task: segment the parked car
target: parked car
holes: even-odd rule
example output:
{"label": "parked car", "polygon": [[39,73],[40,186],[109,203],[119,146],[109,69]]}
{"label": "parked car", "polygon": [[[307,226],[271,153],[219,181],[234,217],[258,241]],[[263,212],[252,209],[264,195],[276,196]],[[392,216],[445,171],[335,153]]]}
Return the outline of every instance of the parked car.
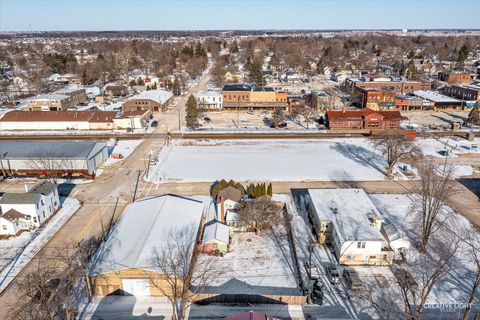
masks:
{"label": "parked car", "polygon": [[286,128],[287,127],[287,123],[285,122],[283,122],[279,124],[278,127],[279,128]]}
{"label": "parked car", "polygon": [[208,123],[212,121],[211,120],[210,118],[205,116],[203,119],[204,121]]}
{"label": "parked car", "polygon": [[361,290],[363,286],[363,284],[358,274],[354,269],[350,268],[345,268],[342,274],[345,279],[348,288],[352,290]]}
{"label": "parked car", "polygon": [[157,127],[158,123],[158,121],[157,120],[153,120],[151,123],[151,127]]}
{"label": "parked car", "polygon": [[320,271],[316,265],[313,262],[311,265],[309,261],[306,261],[305,264],[306,273],[310,275],[310,279],[319,279],[321,275]]}
{"label": "parked car", "polygon": [[327,265],[325,268],[327,276],[329,280],[332,284],[339,284],[340,282],[340,273],[336,265],[330,264],[332,265]]}

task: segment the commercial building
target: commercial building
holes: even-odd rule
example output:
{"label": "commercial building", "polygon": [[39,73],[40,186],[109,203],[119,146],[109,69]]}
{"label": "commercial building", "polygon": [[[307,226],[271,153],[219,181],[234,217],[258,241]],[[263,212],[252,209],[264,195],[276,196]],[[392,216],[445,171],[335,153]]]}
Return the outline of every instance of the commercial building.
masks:
{"label": "commercial building", "polygon": [[439,72],[438,77],[439,81],[444,81],[450,84],[454,84],[469,83],[473,80],[470,74],[465,72],[448,71],[446,72]]}
{"label": "commercial building", "polygon": [[385,89],[393,91],[397,94],[403,94],[412,93],[417,90],[431,90],[431,83],[427,82],[413,81],[360,81],[362,80],[353,82],[354,87],[359,88]]}
{"label": "commercial building", "polygon": [[132,111],[122,112],[117,115],[113,120],[113,125],[115,129],[139,129],[146,128],[149,124],[150,120],[152,117],[152,112],[149,110],[142,110],[138,111]]}
{"label": "commercial building", "polygon": [[46,176],[50,175],[59,176],[67,176],[91,178],[95,178],[95,172],[108,158],[107,142],[87,141],[20,141],[0,141],[0,174],[7,176]]}
{"label": "commercial building", "polygon": [[15,131],[30,130],[35,131],[58,130],[112,130],[118,127],[114,125],[114,120],[122,115],[115,111],[11,111],[0,119],[0,130]]}
{"label": "commercial building", "polygon": [[206,91],[202,91],[198,92],[196,97],[197,99],[197,105],[199,109],[204,110],[211,110],[215,111],[222,110],[222,94],[220,89],[210,89]]}
{"label": "commercial building", "polygon": [[57,94],[46,94],[42,95],[38,95],[27,99],[27,109],[30,111],[61,111],[66,110],[74,105],[70,96]]}
{"label": "commercial building", "polygon": [[270,87],[253,87],[242,84],[237,84],[235,85],[225,85],[222,90],[223,102],[223,108],[228,109],[235,109],[239,108],[248,109],[272,109],[279,107],[284,109],[288,109],[287,93],[283,91],[277,91]]}
{"label": "commercial building", "polygon": [[[163,280],[166,270],[154,262],[155,251],[162,255],[167,255],[167,259],[172,258],[179,254],[186,255],[185,260],[189,261],[193,258],[197,243],[200,239],[204,210],[203,202],[181,196],[171,195],[164,195],[140,200],[128,205],[105,241],[94,256],[88,277],[89,287],[94,295],[103,296],[122,293],[127,295],[142,296],[161,296],[170,290],[168,284]],[[189,266],[179,266],[182,270],[174,274],[181,278],[186,277],[191,271]]]}
{"label": "commercial building", "polygon": [[461,101],[444,95],[437,92],[431,91],[427,91],[419,90],[412,93],[417,97],[421,98],[424,102],[423,103],[423,110],[429,110],[440,111],[438,110],[447,111],[457,111],[461,110],[467,106]]}
{"label": "commercial building", "polygon": [[480,101],[480,85],[476,84],[465,84],[463,85],[453,85],[443,88],[443,94],[460,100],[469,101],[474,101],[472,102]]}
{"label": "commercial building", "polygon": [[70,97],[71,103],[75,106],[87,102],[87,96],[86,91],[85,89],[75,88],[63,88],[65,89],[58,90],[54,92],[54,94],[59,95],[65,95]]}
{"label": "commercial building", "polygon": [[375,111],[367,108],[359,110],[349,110],[327,111],[325,116],[328,128],[333,130],[336,129],[361,129],[372,130],[379,129],[381,130],[399,128],[402,119],[399,111]]}
{"label": "commercial building", "polygon": [[423,110],[423,99],[420,98],[413,95],[397,95],[395,98],[395,107],[397,110],[406,111],[419,111]]}
{"label": "commercial building", "polygon": [[393,258],[393,252],[381,232],[382,228],[383,218],[363,189],[308,189],[310,200],[307,208],[320,244],[332,245],[334,253],[340,264],[349,265],[391,265]]}
{"label": "commercial building", "polygon": [[155,90],[145,91],[128,99],[122,106],[122,111],[127,112],[133,111],[148,110],[154,112],[167,110],[171,105],[173,101],[173,95],[171,92],[159,89]]}
{"label": "commercial building", "polygon": [[355,87],[355,93],[361,97],[361,106],[364,108],[368,108],[376,111],[383,110],[389,110],[394,109],[395,105],[395,98],[396,92],[388,88],[371,88]]}

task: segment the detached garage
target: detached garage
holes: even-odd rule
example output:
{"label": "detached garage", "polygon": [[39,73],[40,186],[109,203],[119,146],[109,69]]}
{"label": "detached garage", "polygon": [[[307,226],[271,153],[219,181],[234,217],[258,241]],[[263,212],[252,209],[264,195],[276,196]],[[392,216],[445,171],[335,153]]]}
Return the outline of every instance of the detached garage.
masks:
{"label": "detached garage", "polygon": [[165,286],[163,292],[168,291],[168,286],[164,280],[165,271],[161,270],[155,262],[155,251],[162,252],[167,246],[170,254],[175,255],[178,249],[176,237],[188,237],[188,261],[191,260],[198,241],[204,214],[204,203],[190,198],[173,195],[165,195],[156,197],[146,198],[129,205],[125,210],[108,237],[99,249],[92,261],[88,278],[89,287],[93,295],[102,296],[117,294],[140,296],[163,296],[162,292],[151,283],[155,282],[159,286]]}
{"label": "detached garage", "polygon": [[58,176],[69,175],[77,175],[89,178],[94,178],[96,169],[108,159],[108,151],[106,142],[90,141],[0,141],[0,174],[17,176],[26,175],[54,175]]}

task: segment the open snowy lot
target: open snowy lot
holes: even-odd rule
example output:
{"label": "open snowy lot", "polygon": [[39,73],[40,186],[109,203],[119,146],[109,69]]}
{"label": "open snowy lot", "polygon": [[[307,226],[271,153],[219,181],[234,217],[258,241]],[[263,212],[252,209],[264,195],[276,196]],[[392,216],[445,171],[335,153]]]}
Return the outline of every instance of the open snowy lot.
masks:
{"label": "open snowy lot", "polygon": [[[273,230],[257,235],[254,233],[234,233],[230,249],[224,256],[215,258],[222,267],[222,272],[215,278],[214,282],[205,289],[206,293],[262,294],[283,295],[301,295],[301,292],[296,282],[294,263],[286,232],[284,228],[279,226]],[[200,258],[208,258],[205,254]]]}
{"label": "open snowy lot", "polygon": [[[182,181],[191,182],[213,181],[219,179],[234,179],[238,181],[259,180],[282,181],[341,181],[384,180],[384,170],[386,163],[382,156],[373,148],[367,139],[353,139],[299,140],[230,140],[220,141],[216,140],[204,141],[189,141],[176,145],[172,144],[160,153],[158,163],[152,167],[149,176],[149,181],[154,182]],[[399,179],[405,179],[403,175],[399,173]]]}
{"label": "open snowy lot", "polygon": [[[463,139],[442,138],[438,139],[428,138],[426,139],[418,139],[416,142],[419,146],[424,154],[424,155],[444,158],[445,157],[438,152],[447,150],[451,152],[450,157],[455,157],[459,155],[466,154],[475,154],[480,155],[480,139],[476,138],[474,141],[470,141]],[[476,145],[477,149],[471,148]]]}
{"label": "open snowy lot", "polygon": [[[105,165],[110,165],[117,162],[122,161],[130,156],[135,150],[143,141],[144,140],[120,140],[115,144],[117,145],[112,145],[112,141],[109,141],[108,146],[109,154],[110,156],[105,163]],[[111,156],[113,154],[120,154],[124,157],[120,159],[116,159]]]}
{"label": "open snowy lot", "polygon": [[14,278],[42,248],[72,215],[77,211],[80,206],[79,200],[72,198],[61,198],[62,203],[62,207],[48,222],[45,226],[33,232],[25,232],[20,237],[21,239],[14,238],[6,240],[0,240],[0,260],[7,263],[2,264],[0,274],[0,292],[2,292]]}

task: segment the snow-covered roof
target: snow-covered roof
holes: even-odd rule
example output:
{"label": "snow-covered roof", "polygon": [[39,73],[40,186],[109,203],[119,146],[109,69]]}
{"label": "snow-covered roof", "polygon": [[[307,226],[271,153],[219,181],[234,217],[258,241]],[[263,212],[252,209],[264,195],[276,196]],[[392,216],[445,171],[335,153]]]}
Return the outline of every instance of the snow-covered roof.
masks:
{"label": "snow-covered roof", "polygon": [[202,239],[202,243],[206,243],[213,240],[222,241],[220,242],[228,243],[229,241],[229,226],[225,225],[219,221],[213,220],[205,224]]}
{"label": "snow-covered roof", "polygon": [[[96,275],[131,268],[136,268],[149,270],[156,269],[153,263],[154,249],[161,250],[167,246],[172,247],[172,232],[176,237],[181,231],[190,230],[195,234],[200,225],[204,209],[204,203],[194,199],[173,195],[164,195],[139,200],[127,207],[113,229],[105,243],[101,246],[94,259],[92,275]],[[191,235],[193,242],[196,238],[196,234]],[[173,246],[172,251],[177,247]]]}
{"label": "snow-covered roof", "polygon": [[142,92],[128,99],[129,100],[143,99],[147,99],[155,101],[161,104],[163,104],[170,99],[173,95],[171,92],[164,90],[159,89],[155,90],[151,90]]}
{"label": "snow-covered roof", "polygon": [[383,218],[363,189],[309,189],[308,191],[317,216],[320,221],[331,221],[333,224],[334,231],[340,242],[351,241],[386,241],[381,233],[369,219],[373,218],[382,220]]}
{"label": "snow-covered roof", "polygon": [[433,102],[458,102],[458,100],[441,94],[433,91],[417,90],[418,91],[414,91],[414,95],[415,95],[424,99],[429,100]]}
{"label": "snow-covered roof", "polygon": [[27,101],[44,100],[63,100],[71,98],[67,95],[59,94],[44,94],[42,95],[38,95],[27,99]]}

